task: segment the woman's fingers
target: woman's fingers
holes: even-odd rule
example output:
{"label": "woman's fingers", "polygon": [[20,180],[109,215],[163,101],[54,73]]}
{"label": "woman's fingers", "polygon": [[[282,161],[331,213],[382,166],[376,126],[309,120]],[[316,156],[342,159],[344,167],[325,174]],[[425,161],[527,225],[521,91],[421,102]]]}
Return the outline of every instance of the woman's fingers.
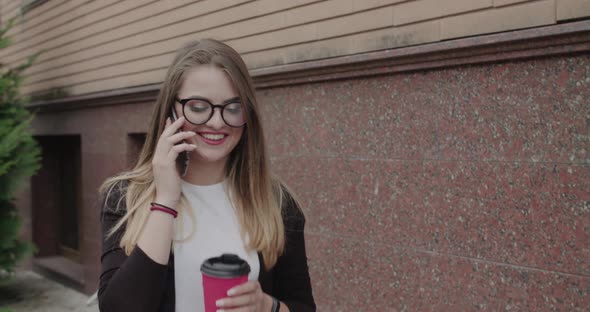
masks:
{"label": "woman's fingers", "polygon": [[257,301],[255,296],[255,292],[250,294],[237,296],[218,300],[216,303],[217,307],[230,308],[234,308],[248,306],[256,306]]}
{"label": "woman's fingers", "polygon": [[220,312],[256,312],[258,311],[255,307],[245,306],[244,307],[236,308],[220,309],[216,311]]}
{"label": "woman's fingers", "polygon": [[197,134],[191,131],[182,132],[175,133],[181,128],[184,123],[184,117],[182,117],[172,123],[168,117],[166,120],[166,125],[165,129],[161,135],[157,144],[155,153],[156,155],[160,154],[165,157],[173,146],[184,139],[187,139]]}
{"label": "woman's fingers", "polygon": [[180,132],[168,137],[168,141],[174,145],[185,139],[191,138],[192,137],[196,135],[196,133],[192,131],[186,131],[184,132]]}
{"label": "woman's fingers", "polygon": [[260,284],[256,281],[251,281],[233,288],[228,293],[229,297],[218,300],[216,304],[218,308],[223,308],[223,311],[230,311],[234,312],[243,311],[256,311],[263,303],[264,294],[260,288]]}
{"label": "woman's fingers", "polygon": [[179,153],[186,151],[192,151],[196,149],[197,147],[196,145],[192,144],[185,143],[181,143],[173,146],[167,156],[167,157],[169,161],[173,161],[177,158]]}
{"label": "woman's fingers", "polygon": [[258,298],[257,293],[250,293],[250,294],[227,298],[218,300],[216,303],[217,307],[219,308],[218,311],[228,312],[255,311],[260,311],[260,307],[262,307],[262,299]]}
{"label": "woman's fingers", "polygon": [[162,137],[168,137],[172,135],[180,129],[184,123],[185,119],[184,116],[182,116],[170,124],[169,121],[169,117],[167,120],[167,124],[162,134]]}
{"label": "woman's fingers", "polygon": [[176,130],[171,130],[174,128],[174,124],[179,123],[180,123],[179,129],[182,125],[184,123],[180,121],[185,119],[181,118],[175,121],[176,122],[171,122],[170,118],[167,118],[166,121],[164,130],[160,136],[155,150],[155,157],[158,157],[158,154],[162,154],[166,155],[170,146],[173,145],[168,143],[168,137],[176,132]]}
{"label": "woman's fingers", "polygon": [[234,287],[228,291],[228,295],[231,296],[235,296],[248,293],[255,292],[260,286],[258,282],[256,281],[249,281],[251,282],[244,283],[240,285]]}

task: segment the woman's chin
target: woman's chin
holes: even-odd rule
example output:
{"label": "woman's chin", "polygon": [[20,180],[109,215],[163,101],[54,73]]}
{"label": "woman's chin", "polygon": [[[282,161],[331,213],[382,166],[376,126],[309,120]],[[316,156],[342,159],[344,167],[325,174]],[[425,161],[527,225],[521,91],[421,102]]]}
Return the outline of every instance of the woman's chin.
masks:
{"label": "woman's chin", "polygon": [[191,162],[196,161],[196,162],[213,163],[223,161],[228,157],[221,157],[223,156],[216,153],[201,152],[201,151],[196,150],[191,153],[190,158]]}

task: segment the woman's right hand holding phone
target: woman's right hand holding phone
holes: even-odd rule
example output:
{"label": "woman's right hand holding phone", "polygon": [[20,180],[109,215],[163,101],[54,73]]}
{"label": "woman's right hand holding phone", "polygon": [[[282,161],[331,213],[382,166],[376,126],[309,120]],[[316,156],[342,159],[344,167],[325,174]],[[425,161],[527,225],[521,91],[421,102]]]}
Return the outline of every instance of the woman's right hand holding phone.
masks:
{"label": "woman's right hand holding phone", "polygon": [[193,144],[189,144],[183,141],[196,135],[194,132],[190,131],[185,132],[179,131],[184,123],[185,117],[181,117],[171,123],[170,119],[167,119],[165,128],[160,137],[157,144],[152,161],[153,173],[156,190],[156,202],[170,207],[176,207],[180,199],[181,190],[180,175],[176,167],[176,159],[181,152],[194,150],[198,147]]}

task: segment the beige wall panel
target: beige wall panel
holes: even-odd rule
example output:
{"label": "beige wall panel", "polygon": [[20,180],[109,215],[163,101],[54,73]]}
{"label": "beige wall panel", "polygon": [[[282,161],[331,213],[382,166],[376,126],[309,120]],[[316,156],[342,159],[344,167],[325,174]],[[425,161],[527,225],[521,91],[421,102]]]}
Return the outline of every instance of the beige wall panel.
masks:
{"label": "beige wall panel", "polygon": [[160,68],[162,69],[157,69],[147,72],[134,74],[126,76],[112,78],[105,80],[100,80],[73,86],[69,89],[72,94],[82,94],[100,91],[136,86],[146,84],[161,83],[165,77],[167,68]]}
{"label": "beige wall panel", "polygon": [[[24,36],[20,34],[38,31],[39,28],[47,30],[46,24],[55,19],[59,19],[61,17],[70,15],[70,13],[80,7],[89,5],[91,1],[89,0],[80,0],[76,1],[66,1],[59,5],[55,5],[51,0],[40,5],[24,15],[20,23],[22,28],[15,36],[15,41]],[[52,8],[51,5],[54,5]]]}
{"label": "beige wall panel", "polygon": [[271,12],[283,10],[287,7],[290,8],[308,4],[313,2],[324,1],[326,0],[299,0],[295,1],[291,0],[255,0],[259,3],[258,10],[258,14],[266,14],[266,12]]}
{"label": "beige wall panel", "polygon": [[[200,32],[190,35],[190,30],[199,26],[205,26],[209,23],[221,23],[219,22],[227,19],[223,16],[228,12],[223,11],[221,12],[213,13],[206,21],[204,17],[197,19],[192,19],[182,23],[157,29],[151,32],[139,34],[119,41],[115,41],[100,45],[87,50],[82,50],[62,58],[39,62],[27,72],[28,76],[28,83],[46,79],[59,75],[54,72],[53,68],[61,68],[85,60],[94,65],[83,65],[79,68],[87,68],[95,66],[102,66],[114,63],[120,63],[135,58],[144,57],[152,55],[170,52],[175,50],[180,46],[177,44],[170,44],[166,46],[156,43],[160,48],[147,47],[139,50],[133,47],[141,46],[152,41],[156,41],[180,35],[184,31],[185,32],[189,31],[189,36],[184,36],[182,43],[195,38],[210,37],[220,38],[219,33],[215,28],[204,32]],[[244,22],[234,25],[223,27],[226,33],[241,36],[247,35],[246,31],[253,29],[246,27],[247,24],[254,25],[263,25],[264,23],[252,20],[248,20]],[[268,15],[260,18],[265,20],[267,29],[272,29],[272,16]],[[261,7],[251,6],[251,13],[260,12]],[[236,11],[244,11],[242,7],[237,7],[229,10]],[[139,54],[125,53],[130,49]]]}
{"label": "beige wall panel", "polygon": [[285,11],[261,16],[218,27],[211,28],[203,31],[198,31],[192,34],[201,38],[214,36],[219,39],[237,38],[260,33],[279,28],[284,28],[289,26],[285,24]]}
{"label": "beige wall panel", "polygon": [[306,6],[291,9],[283,13],[285,19],[284,24],[287,26],[291,26],[316,21],[322,19],[327,19],[346,14],[353,13],[352,0],[330,0],[328,1],[321,2]]}
{"label": "beige wall panel", "polygon": [[263,68],[268,66],[281,65],[286,63],[283,57],[280,52],[281,52],[283,48],[276,49],[263,51],[247,54],[242,54],[242,58],[247,65],[249,69]]}
{"label": "beige wall panel", "polygon": [[[300,41],[313,40],[316,35],[316,24],[307,24],[298,27],[285,29],[281,31],[259,35],[238,40],[235,43],[227,42],[239,51],[246,51],[254,49],[259,49],[265,45],[271,44],[275,45],[285,45],[294,41],[298,42]],[[56,79],[34,84],[28,81],[26,85],[29,86],[36,91],[40,90],[47,89],[48,84],[56,84],[60,86],[66,86],[73,82],[83,82],[88,80],[108,78],[110,76],[122,73],[118,72],[123,69],[133,69],[135,65],[127,66],[130,64],[136,64],[136,62],[129,62],[112,67],[108,67],[81,73],[77,75],[67,75],[67,77]],[[160,62],[140,60],[140,63],[150,67],[144,69],[150,69],[155,67],[162,66]],[[178,50],[178,46],[170,47],[172,51]],[[155,59],[160,60],[159,56],[147,59]]]}
{"label": "beige wall panel", "polygon": [[[281,49],[276,49],[244,55],[245,60],[250,68],[268,66],[270,61],[279,59],[279,63],[301,61],[362,52],[434,41],[438,40],[439,26],[439,21],[422,23],[347,36],[334,39],[293,46]],[[166,67],[170,64],[173,54],[169,54],[132,62],[122,65],[99,69],[95,71],[48,81],[38,84],[26,86],[23,91],[29,93],[64,87],[70,95],[80,94],[85,90],[93,90],[87,92],[93,92],[103,90],[109,90],[111,80],[130,82],[135,81],[141,77],[142,73],[124,75],[129,72],[146,70],[150,72]],[[134,79],[123,79],[122,76],[130,76]],[[127,84],[115,85],[121,87],[132,86]],[[159,81],[146,82],[138,84],[154,83]],[[264,64],[261,60],[265,60]]]}
{"label": "beige wall panel", "polygon": [[[134,46],[127,48],[133,41],[142,42],[150,38],[154,40],[160,39],[157,34],[147,33],[139,35],[140,39],[134,40],[129,38],[120,42],[113,42],[95,47],[90,50],[83,50],[62,58],[54,59],[49,62],[39,62],[32,68],[28,70],[26,83],[30,84],[36,82],[57,77],[69,73],[73,74],[98,67],[130,61],[136,58],[142,58],[174,51],[185,42],[199,38],[213,37],[222,40],[237,38],[268,31],[277,28],[281,28],[332,16],[336,14],[340,15],[351,12],[351,6],[342,5],[351,2],[347,0],[334,0],[325,2],[314,3],[314,1],[302,1],[298,3],[312,3],[308,5],[287,10],[215,28],[145,45]],[[211,18],[212,22],[223,19],[222,11]],[[169,30],[162,38],[171,37]],[[260,12],[259,8],[253,7],[252,11]],[[311,14],[314,12],[320,12],[320,14]]]}
{"label": "beige wall panel", "polygon": [[409,0],[352,0],[353,8],[354,11],[357,11],[379,7],[408,1]]}
{"label": "beige wall panel", "polygon": [[247,35],[251,35],[283,28],[290,27],[313,22],[324,19],[334,18],[343,15],[353,13],[351,0],[341,0],[319,1],[305,1],[306,5],[292,8],[251,20],[247,20],[233,24],[217,28],[206,34],[208,36],[214,36],[223,40],[236,39]]}
{"label": "beige wall panel", "polygon": [[[352,8],[350,0],[337,0],[315,3],[317,1],[300,1],[296,4],[311,4],[299,7],[269,15],[263,16],[254,20],[248,20],[201,33],[196,33],[194,37],[213,37],[221,39],[229,39],[279,28],[344,14],[350,13]],[[130,54],[126,54],[127,58],[117,59],[113,54],[119,55],[126,51],[112,53],[121,47],[112,47],[118,42],[93,48],[93,51],[82,50],[72,55],[59,59],[51,59],[51,62],[43,62],[42,58],[35,66],[28,71],[29,76],[26,83],[32,83],[65,74],[60,69],[69,65],[71,69],[78,68],[73,73],[79,72],[93,67],[119,63],[133,59]],[[260,13],[267,13],[269,9],[285,9],[284,5],[290,1],[271,1],[276,5],[268,6],[268,2],[258,2],[264,11],[260,12],[260,7],[252,9]],[[99,64],[95,58],[101,55],[97,49],[105,51],[106,57],[105,62]],[[75,56],[80,55],[94,65],[84,64],[75,65],[81,60]],[[151,55],[170,52],[170,46],[167,51],[148,49],[141,51],[152,51]],[[363,29],[367,28],[366,22],[359,19],[358,23]],[[153,34],[143,34],[144,37],[159,38]],[[148,52],[144,52],[136,57],[146,57]],[[213,20],[223,19],[223,17],[214,16]],[[380,19],[368,21],[373,23],[382,21]],[[374,6],[388,1],[381,1],[381,3],[373,2]],[[130,44],[131,40],[127,40],[122,44]],[[281,2],[284,6],[278,6]]]}
{"label": "beige wall panel", "polygon": [[[67,89],[69,95],[76,95],[89,93],[130,87],[147,84],[160,83],[164,79],[167,68],[161,68],[125,76],[115,77],[107,79],[97,80],[81,84],[77,84],[69,87]],[[31,94],[31,89],[27,87],[23,87],[22,90],[24,94]],[[51,87],[60,87],[56,85]]]}
{"label": "beige wall panel", "polygon": [[27,85],[27,87],[34,92],[41,90],[45,90],[57,86],[69,86],[89,82],[100,79],[106,79],[113,77],[122,76],[139,72],[143,72],[168,66],[172,61],[174,54],[172,53],[151,57],[122,64],[103,67],[73,75],[66,75],[56,79],[48,80],[40,83]]}
{"label": "beige wall panel", "polygon": [[238,52],[242,53],[268,49],[292,44],[302,42],[316,40],[317,36],[317,23],[307,24],[299,26],[262,34],[239,39],[226,41],[226,43],[235,48]]}
{"label": "beige wall panel", "polygon": [[[64,88],[72,95],[159,82],[155,77],[167,68],[175,51],[182,45],[191,40],[208,37],[224,40],[241,53],[250,69],[399,47],[456,38],[552,24],[556,23],[556,13],[562,20],[590,16],[590,1],[576,0],[548,0],[530,1],[508,0],[461,0],[445,1],[443,7],[440,0],[331,0],[327,1],[313,0],[209,0],[183,5],[194,0],[179,1],[159,1],[134,9],[142,3],[135,1],[122,1],[99,10],[98,0],[87,4],[30,29],[20,36],[30,39],[2,60],[6,62],[22,60],[25,56],[43,47],[50,48],[27,73],[23,92],[37,93],[56,88]],[[72,19],[84,12],[89,12],[82,18]],[[47,32],[37,32],[42,27],[49,28]],[[37,13],[41,21],[43,13]],[[64,25],[65,20],[73,21]],[[35,46],[26,46],[33,42]]]}
{"label": "beige wall panel", "polygon": [[[49,62],[39,62],[28,71],[27,84],[31,84],[56,77],[104,66],[130,61],[135,57],[139,58],[174,51],[178,45],[169,45],[166,50],[153,49],[151,46],[144,49],[132,49],[137,55],[124,51],[113,53],[111,52],[123,49],[118,44],[131,45],[135,44],[140,45],[149,39],[156,39],[169,37],[172,32],[160,29],[155,33],[146,33],[139,35],[137,41],[130,37],[121,42],[113,42],[98,46],[90,50],[82,50],[66,58],[54,59]],[[281,26],[280,22],[283,17],[289,24],[306,22],[313,18],[319,18],[332,16],[336,13],[342,14],[349,13],[351,9],[350,1],[337,0],[312,4],[312,5],[300,7],[250,20],[195,34],[195,37],[213,37],[226,40],[229,35],[240,37],[248,35],[247,31],[262,31],[271,30],[275,27]],[[375,28],[389,26],[387,15],[391,15],[388,8],[382,8],[382,10],[369,13],[362,13],[359,17],[367,17],[366,21],[354,15],[345,18],[355,23],[346,26],[360,25],[356,31],[353,27],[340,34]],[[334,31],[340,27],[338,20],[327,20],[324,24],[338,26],[330,28]],[[255,41],[262,40],[267,42],[269,35],[264,35],[253,40]],[[266,10],[270,9],[265,2],[258,2]],[[223,16],[213,16],[212,21],[223,19]],[[243,46],[246,52],[257,47]],[[309,14],[313,12],[321,12],[325,16]],[[279,40],[284,40],[291,36],[279,36]],[[285,9],[275,4],[274,9]],[[100,50],[105,51],[101,54],[108,54],[102,59]],[[64,71],[64,66],[75,71]],[[252,9],[260,13],[260,7]],[[188,36],[183,42],[193,39]],[[307,38],[310,34],[305,32],[303,35]],[[83,60],[87,58],[87,62],[75,63]],[[255,27],[248,27],[248,25],[259,25]],[[191,27],[182,27],[189,30]],[[198,22],[203,22],[201,17]],[[282,45],[281,41],[277,44]],[[276,1],[272,3],[280,3]]]}
{"label": "beige wall panel", "polygon": [[[39,57],[38,63],[61,55],[78,51],[85,47],[96,45],[102,42],[111,40],[122,37],[119,33],[123,32],[129,27],[136,24],[125,25],[133,21],[144,22],[145,15],[156,15],[165,10],[172,9],[191,1],[193,0],[179,0],[177,1],[156,1],[149,5],[133,10],[132,9],[145,3],[138,1],[122,1],[106,10],[99,12],[100,16],[95,16],[95,18],[101,18],[99,22],[91,24],[86,27],[78,28],[64,36],[57,37],[53,40],[44,42],[34,47],[36,50],[44,49],[47,51]],[[96,38],[102,38],[103,41],[92,42]],[[13,61],[19,60],[11,56],[8,60]],[[127,11],[127,13],[114,16],[113,15]],[[86,46],[81,45],[81,42],[85,42]]]}
{"label": "beige wall panel", "polygon": [[[436,41],[439,39],[439,30],[440,26],[438,21],[431,21],[418,24],[379,30],[357,34],[311,43],[308,47],[301,49],[295,46],[283,50],[285,62],[290,63],[358,53],[390,48],[394,48]],[[350,43],[347,45],[351,48],[345,53],[336,53],[340,51],[330,51],[332,45],[337,46],[341,38],[347,39]]]}
{"label": "beige wall panel", "polygon": [[[387,7],[371,11],[359,13],[335,19],[318,22],[262,34],[233,40],[226,41],[241,53],[248,53],[268,49],[275,49],[280,47],[303,43],[320,39],[319,34],[322,31],[322,39],[332,36],[340,36],[355,32],[370,30],[373,28],[379,28],[391,26],[391,8]],[[347,24],[342,21],[356,22],[358,24]],[[359,20],[358,16],[365,17]],[[325,29],[320,31],[320,27]]]}
{"label": "beige wall panel", "polygon": [[[20,20],[21,24],[23,30],[28,27],[24,22],[30,21],[52,9],[65,3],[68,0],[54,0],[56,1],[51,1],[52,3],[47,2],[35,9],[31,11],[26,15],[24,19]],[[21,9],[23,6],[23,1],[21,0],[19,1],[15,1],[11,3],[11,7],[6,11],[4,11],[5,17],[9,18],[19,16],[21,15]],[[9,34],[13,34],[10,31]]]}
{"label": "beige wall panel", "polygon": [[[19,41],[28,40],[31,38],[40,36],[47,40],[52,38],[58,35],[62,35],[92,23],[108,16],[96,13],[110,10],[112,11],[111,15],[119,13],[109,7],[120,2],[120,0],[101,0],[99,1],[92,1],[84,5],[81,5],[70,11],[65,14],[62,14],[35,27],[34,29],[28,30],[21,35],[24,35],[23,39],[19,39]],[[140,5],[143,3],[147,3],[147,1],[135,0],[136,5]],[[75,23],[79,20],[83,21],[83,23]],[[42,41],[35,41],[35,44],[37,44]]]}
{"label": "beige wall panel", "polygon": [[[125,50],[115,53],[78,62],[68,64],[64,66],[60,66],[47,70],[27,75],[25,82],[28,85],[69,75],[75,75],[84,72],[90,71],[107,66],[116,66],[125,64],[133,61],[173,52],[189,41],[198,38],[190,33],[189,35],[174,38],[167,40],[154,43]],[[41,65],[53,65],[52,62],[47,62]]]}
{"label": "beige wall panel", "polygon": [[174,55],[172,54],[168,54],[135,61],[120,65],[101,68],[89,72],[85,72],[75,75],[69,75],[58,79],[50,80],[37,84],[26,86],[33,92],[44,91],[56,86],[65,86],[68,90],[70,86],[74,86],[82,84],[90,83],[94,81],[105,81],[109,79],[113,79],[124,76],[132,75],[168,66],[171,62]]}
{"label": "beige wall panel", "polygon": [[22,5],[20,5],[13,10],[13,12],[9,13],[9,17],[17,16],[17,26],[10,30],[8,33],[11,36],[15,35],[19,32],[27,31],[36,25],[46,20],[47,20],[48,16],[55,16],[56,12],[60,12],[63,10],[63,6],[77,5],[81,2],[69,2],[65,0],[57,0],[44,3],[32,10],[23,15],[21,13],[21,9]]}
{"label": "beige wall panel", "polygon": [[367,32],[320,41],[312,42],[269,50],[252,53],[248,53],[243,55],[245,61],[250,69],[261,68],[275,65],[320,59],[343,55],[400,47],[436,41],[439,40],[440,21],[435,20],[398,27]]}
{"label": "beige wall panel", "polygon": [[86,5],[79,6],[67,14],[63,14],[29,30],[15,34],[14,39],[14,43],[10,48],[2,52],[2,55],[8,55],[28,49],[33,48],[42,42],[51,41],[57,37],[66,35],[70,31],[82,28],[86,25],[95,22],[91,19],[95,16],[101,16],[98,14],[92,14],[107,8],[119,0],[102,0],[90,2]]}
{"label": "beige wall panel", "polygon": [[510,5],[518,3],[534,1],[535,0],[494,0],[494,6],[497,7],[503,6]]}
{"label": "beige wall panel", "polygon": [[559,21],[578,18],[586,17],[590,16],[590,0],[557,0],[557,20]]}
{"label": "beige wall panel", "polygon": [[418,1],[412,1],[396,5],[394,9],[394,25],[402,25],[421,21],[436,18],[492,7],[492,0],[460,0],[444,1],[444,6],[442,1],[438,0],[420,0]]}
{"label": "beige wall panel", "polygon": [[468,14],[444,18],[441,25],[441,39],[446,39],[504,31],[551,24],[555,23],[555,0],[546,0],[540,1],[529,2],[518,5],[492,9]]}
{"label": "beige wall panel", "polygon": [[345,16],[324,21],[317,23],[317,38],[321,39],[344,35],[393,26],[393,8],[392,6],[386,7]]}
{"label": "beige wall panel", "polygon": [[[432,35],[438,33],[438,22],[428,22],[428,23],[409,25],[409,26],[366,33],[303,45],[294,46],[290,49],[278,50],[271,51],[276,55],[285,54],[284,61],[291,62],[297,60],[306,60],[345,54],[355,53],[388,47],[414,44],[436,40],[436,36]],[[71,86],[66,88],[71,95],[110,89],[121,87],[133,86],[133,82],[140,80],[146,72],[139,73],[105,79],[93,80],[96,75],[80,76],[67,77],[49,81],[43,84],[28,86],[22,90],[29,93],[60,87]],[[132,62],[118,67],[99,69],[108,73],[104,74],[110,77],[144,69],[152,73],[168,66],[173,54]],[[151,81],[145,80],[142,84],[159,82],[159,80]],[[245,55],[245,60],[253,60],[252,55]],[[265,58],[269,55],[262,52],[261,56]],[[122,82],[113,85],[112,81]],[[149,71],[155,64],[157,68]],[[252,67],[249,61],[248,66]],[[150,73],[149,77],[153,77]]]}
{"label": "beige wall panel", "polygon": [[[230,37],[241,37],[253,33],[258,33],[280,25],[289,11],[281,11],[281,12],[252,19],[217,28],[153,43],[143,46],[136,47],[105,55],[91,58],[85,61],[79,61],[72,63],[72,59],[77,59],[71,56],[63,59],[63,62],[45,62],[37,65],[27,72],[27,77],[26,84],[33,84],[37,82],[66,75],[78,73],[114,64],[120,64],[142,58],[173,52],[186,42],[199,38],[212,37],[223,39]],[[99,47],[105,52],[116,49],[108,45]],[[88,51],[82,51],[76,54],[82,57],[89,57]],[[158,38],[153,34],[144,34],[153,38]],[[216,16],[211,20],[217,20],[221,16]],[[259,11],[259,8],[253,8],[253,11]],[[130,43],[130,41],[125,41],[125,43]],[[95,48],[92,52],[96,52]]]}
{"label": "beige wall panel", "polygon": [[13,16],[16,9],[20,8],[21,4],[21,0],[8,0],[2,2],[1,12],[1,16],[3,21],[9,18],[9,16]]}
{"label": "beige wall panel", "polygon": [[16,7],[20,5],[22,0],[4,0],[0,2],[2,6],[2,10],[3,12],[7,12],[12,10]]}
{"label": "beige wall panel", "polygon": [[[194,32],[200,29],[211,27],[230,22],[232,18],[237,20],[238,10],[247,13],[249,7],[250,14],[255,14],[258,9],[256,2],[252,2],[238,7],[232,7],[235,3],[244,2],[244,0],[220,0],[199,2],[179,9],[138,21],[128,25],[74,41],[59,48],[47,52],[39,59],[38,64],[50,60],[55,64],[60,63],[61,65],[119,51],[152,42]],[[196,18],[187,18],[196,16],[196,12],[207,14]],[[234,17],[228,17],[227,13],[233,11]],[[179,20],[183,18],[187,20],[177,23],[172,23]],[[231,7],[223,11],[217,11],[227,7]],[[170,3],[168,0],[160,3]],[[163,5],[158,2],[154,5]]]}

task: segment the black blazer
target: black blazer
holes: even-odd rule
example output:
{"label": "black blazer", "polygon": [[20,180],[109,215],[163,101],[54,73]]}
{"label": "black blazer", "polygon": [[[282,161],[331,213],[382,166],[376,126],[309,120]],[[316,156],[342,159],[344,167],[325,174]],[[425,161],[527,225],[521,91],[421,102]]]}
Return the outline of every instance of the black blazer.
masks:
{"label": "black blazer", "polygon": [[[107,200],[103,200],[101,212],[102,234],[103,239],[101,261],[101,273],[98,293],[99,309],[104,312],[132,311],[145,312],[175,312],[174,255],[171,253],[168,265],[160,265],[147,256],[137,245],[128,257],[119,246],[120,239],[126,226],[121,227],[117,232],[107,239],[106,234],[120,219],[126,211],[124,193],[121,188],[116,186]],[[316,311],[308,270],[304,236],[305,217],[290,195],[287,195],[283,202],[282,212],[286,233],[286,240],[285,251],[279,258],[275,266],[269,270],[264,267],[261,254],[259,252],[260,268],[259,281],[264,292],[273,296],[286,304],[292,312]]]}

